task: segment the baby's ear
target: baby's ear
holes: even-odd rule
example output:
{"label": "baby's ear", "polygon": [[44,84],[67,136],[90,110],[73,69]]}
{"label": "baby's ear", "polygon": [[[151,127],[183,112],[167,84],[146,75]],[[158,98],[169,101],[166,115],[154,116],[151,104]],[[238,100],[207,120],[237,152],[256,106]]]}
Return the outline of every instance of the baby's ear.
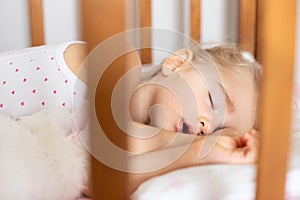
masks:
{"label": "baby's ear", "polygon": [[180,70],[182,68],[182,64],[187,61],[187,62],[191,62],[193,57],[193,53],[191,50],[187,49],[179,49],[165,60],[162,65],[162,73],[164,76],[168,76],[173,72]]}

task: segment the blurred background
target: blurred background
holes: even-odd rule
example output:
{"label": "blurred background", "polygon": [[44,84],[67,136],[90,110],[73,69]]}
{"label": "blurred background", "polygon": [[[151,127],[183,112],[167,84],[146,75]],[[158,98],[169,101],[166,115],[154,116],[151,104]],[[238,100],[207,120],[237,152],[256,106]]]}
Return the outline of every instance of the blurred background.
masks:
{"label": "blurred background", "polygon": [[[81,23],[81,0],[43,0],[44,12],[45,38],[45,44],[55,44],[72,40],[82,40]],[[239,34],[238,31],[238,7],[239,0],[202,0],[201,26],[201,42],[237,42]],[[31,46],[30,33],[28,1],[22,0],[0,0],[0,53],[11,50],[23,48]],[[152,0],[152,23],[153,27],[169,29],[189,34],[189,0]],[[127,18],[126,20],[128,29],[135,28],[139,24],[138,13],[138,1],[134,0],[127,0]],[[300,77],[300,37],[298,37],[297,42],[296,60],[297,70],[296,76],[299,81]],[[297,36],[300,35],[300,6],[298,2],[298,15]],[[157,63],[161,59],[157,52],[153,52],[153,61]],[[155,42],[155,35],[153,35],[153,42]],[[173,43],[176,47],[176,42]]]}

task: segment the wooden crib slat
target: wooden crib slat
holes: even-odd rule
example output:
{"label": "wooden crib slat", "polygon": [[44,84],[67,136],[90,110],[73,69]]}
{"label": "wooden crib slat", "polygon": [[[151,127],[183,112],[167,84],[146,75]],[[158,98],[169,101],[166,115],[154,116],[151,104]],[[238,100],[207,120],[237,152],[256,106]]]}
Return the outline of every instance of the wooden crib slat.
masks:
{"label": "wooden crib slat", "polygon": [[[81,0],[82,4],[83,30],[84,40],[87,41],[89,52],[100,43],[111,36],[118,33],[125,31],[125,0],[115,0],[111,1],[103,0]],[[111,97],[112,91],[116,82],[120,77],[120,70],[117,70],[111,65],[106,71],[98,86],[95,99],[95,107],[98,118],[104,131],[109,134],[109,139],[117,145],[126,148],[126,140],[123,139],[122,134],[115,124],[111,111]],[[107,166],[93,157],[92,162],[92,169],[93,200],[113,199],[127,199],[127,188],[128,184],[127,179],[127,174]],[[118,67],[123,67],[125,63],[124,59],[117,59],[112,65]],[[91,141],[95,141],[97,133],[91,134]],[[119,47],[110,47],[114,49]],[[107,152],[108,156],[111,152]],[[113,157],[115,155],[109,155]]]}
{"label": "wooden crib slat", "polygon": [[[140,27],[142,28],[147,27],[151,27],[152,25],[152,17],[151,0],[140,0],[139,3],[139,9],[140,23]],[[143,64],[152,62],[152,51],[149,47],[149,49],[142,49],[141,52],[141,59]],[[147,46],[151,46],[152,38],[151,34],[149,33],[150,34],[145,34],[141,35],[141,42],[142,44],[145,43]],[[149,45],[146,44],[151,44]]]}
{"label": "wooden crib slat", "polygon": [[102,41],[103,41],[114,34],[116,34],[125,30],[125,13],[124,0],[116,0],[112,1],[102,0],[82,0],[82,6],[83,28],[83,36],[88,42],[89,50],[93,49],[96,46]]}
{"label": "wooden crib slat", "polygon": [[33,46],[44,45],[45,43],[44,34],[44,30],[43,11],[43,0],[30,0],[28,1],[29,5],[30,16],[31,40],[31,45]]}
{"label": "wooden crib slat", "polygon": [[258,46],[257,51],[258,59],[264,67],[264,74],[261,97],[261,106],[262,110],[261,119],[260,151],[259,160],[258,171],[257,200],[263,200],[270,199],[275,200],[284,199],[284,191],[290,140],[290,127],[293,77],[295,40],[295,28],[296,0],[258,0]]}
{"label": "wooden crib slat", "polygon": [[201,38],[201,0],[190,0],[190,35],[195,41],[200,42]]}
{"label": "wooden crib slat", "polygon": [[257,22],[257,0],[241,0],[240,3],[239,33],[239,44],[241,48],[241,49],[246,50],[250,52],[254,55],[256,54],[256,42]]}

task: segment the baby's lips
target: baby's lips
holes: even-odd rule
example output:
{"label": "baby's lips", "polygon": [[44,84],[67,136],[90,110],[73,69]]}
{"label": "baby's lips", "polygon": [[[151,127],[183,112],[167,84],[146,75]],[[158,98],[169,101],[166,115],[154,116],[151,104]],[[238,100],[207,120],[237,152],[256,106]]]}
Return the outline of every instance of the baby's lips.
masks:
{"label": "baby's lips", "polygon": [[188,127],[188,131],[190,134],[194,134],[194,129],[192,125],[188,124],[187,123]]}
{"label": "baby's lips", "polygon": [[178,132],[182,132],[183,128],[183,120],[181,119],[178,124],[176,128],[177,133]]}
{"label": "baby's lips", "polygon": [[184,132],[184,133],[192,134],[194,134],[194,130],[193,126],[188,123],[183,121],[183,119],[181,119],[178,124],[177,127],[177,132],[179,132],[183,133],[183,131],[184,131],[184,123],[187,127],[187,132]]}

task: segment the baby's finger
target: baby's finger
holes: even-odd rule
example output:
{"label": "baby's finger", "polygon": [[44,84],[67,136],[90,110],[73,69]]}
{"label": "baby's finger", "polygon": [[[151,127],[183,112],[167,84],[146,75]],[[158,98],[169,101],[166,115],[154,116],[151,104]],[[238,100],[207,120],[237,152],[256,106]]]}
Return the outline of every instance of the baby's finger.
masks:
{"label": "baby's finger", "polygon": [[247,134],[246,133],[244,137],[246,144],[246,149],[245,156],[248,157],[246,158],[255,162],[257,162],[258,157],[258,153],[259,145],[258,138],[252,134],[248,133]]}
{"label": "baby's finger", "polygon": [[254,129],[251,129],[249,132],[249,134],[253,136],[258,137],[258,131]]}

